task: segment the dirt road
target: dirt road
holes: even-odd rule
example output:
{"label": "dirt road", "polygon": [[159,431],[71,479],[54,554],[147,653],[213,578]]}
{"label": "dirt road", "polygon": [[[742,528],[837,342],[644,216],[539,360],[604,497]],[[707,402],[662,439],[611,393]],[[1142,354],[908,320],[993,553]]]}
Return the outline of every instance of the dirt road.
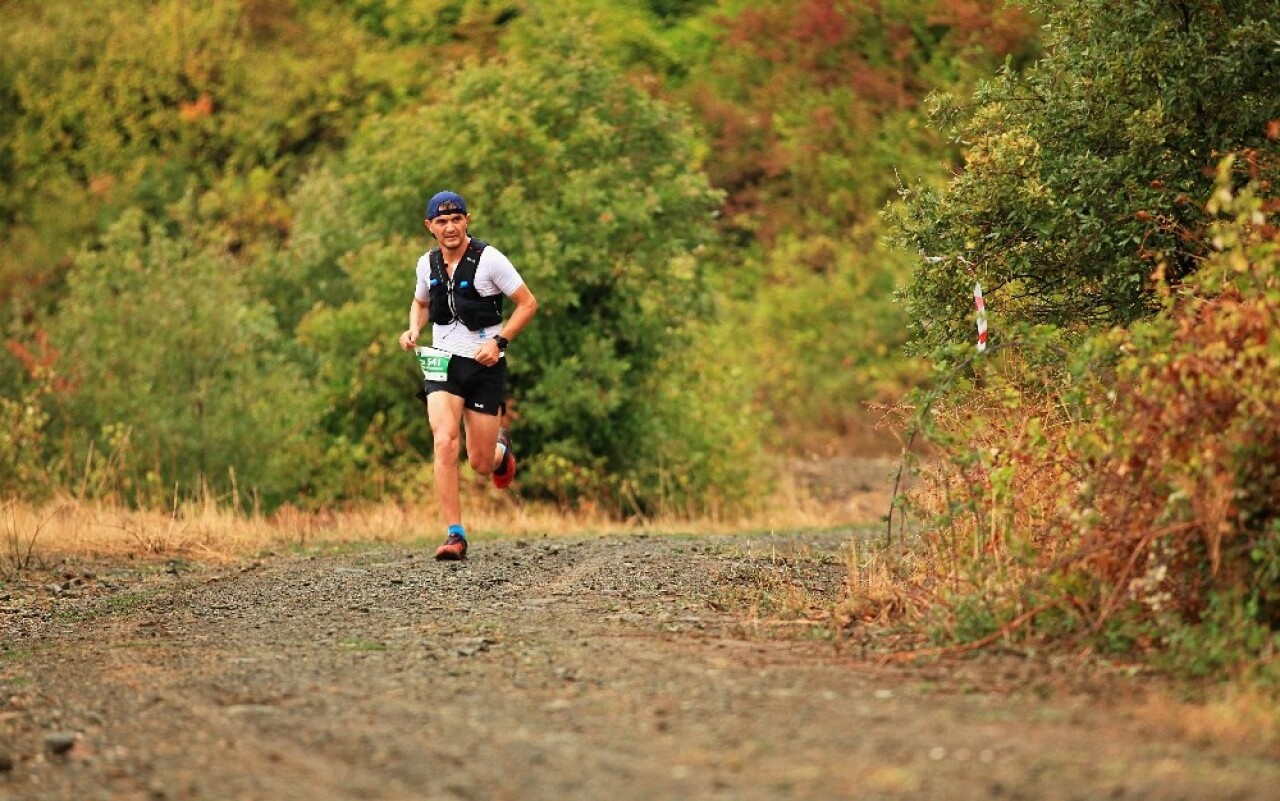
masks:
{"label": "dirt road", "polygon": [[766,638],[750,601],[782,569],[796,585],[827,593],[845,578],[839,555],[855,532],[740,538],[625,537],[475,542],[470,561],[436,564],[424,550],[388,546],[342,554],[277,556],[232,568],[67,565],[55,586],[11,584],[0,590],[0,799],[252,799],[260,800],[387,799],[1273,799],[1280,795],[1280,764],[1268,755],[1210,742],[1191,742],[1149,721],[1137,682],[1063,683],[1026,660],[953,662],[926,667],[885,667],[817,638]]}

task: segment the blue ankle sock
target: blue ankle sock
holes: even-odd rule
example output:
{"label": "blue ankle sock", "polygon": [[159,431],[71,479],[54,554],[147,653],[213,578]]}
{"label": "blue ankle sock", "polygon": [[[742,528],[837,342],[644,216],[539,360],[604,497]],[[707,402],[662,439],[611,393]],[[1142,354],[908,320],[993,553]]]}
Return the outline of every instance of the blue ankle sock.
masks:
{"label": "blue ankle sock", "polygon": [[449,526],[447,532],[449,535],[456,534],[464,539],[466,539],[465,531],[462,525],[455,524]]}

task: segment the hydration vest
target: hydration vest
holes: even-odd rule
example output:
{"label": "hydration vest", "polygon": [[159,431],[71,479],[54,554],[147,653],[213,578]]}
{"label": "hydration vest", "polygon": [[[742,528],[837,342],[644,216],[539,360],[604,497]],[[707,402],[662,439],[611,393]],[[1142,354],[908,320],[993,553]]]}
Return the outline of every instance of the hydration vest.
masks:
{"label": "hydration vest", "polygon": [[472,237],[459,263],[455,268],[452,279],[448,277],[440,248],[436,247],[429,252],[430,279],[429,286],[429,311],[430,321],[435,324],[447,324],[460,320],[470,331],[500,324],[501,320],[503,295],[499,293],[489,296],[481,296],[475,288],[475,278],[481,254],[487,244]]}

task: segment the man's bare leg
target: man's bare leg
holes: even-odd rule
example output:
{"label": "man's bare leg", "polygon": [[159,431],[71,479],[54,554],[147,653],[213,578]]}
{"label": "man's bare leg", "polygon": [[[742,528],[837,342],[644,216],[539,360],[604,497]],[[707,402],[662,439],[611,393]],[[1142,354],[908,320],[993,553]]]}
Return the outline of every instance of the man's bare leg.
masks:
{"label": "man's bare leg", "polygon": [[468,459],[473,470],[478,474],[484,476],[490,475],[500,462],[502,451],[498,446],[499,416],[485,414],[471,410],[464,411]]}
{"label": "man's bare leg", "polygon": [[429,394],[427,401],[427,408],[434,441],[434,472],[437,494],[446,526],[461,525],[461,508],[459,494],[460,425],[463,414],[463,398],[449,393],[439,391]]}

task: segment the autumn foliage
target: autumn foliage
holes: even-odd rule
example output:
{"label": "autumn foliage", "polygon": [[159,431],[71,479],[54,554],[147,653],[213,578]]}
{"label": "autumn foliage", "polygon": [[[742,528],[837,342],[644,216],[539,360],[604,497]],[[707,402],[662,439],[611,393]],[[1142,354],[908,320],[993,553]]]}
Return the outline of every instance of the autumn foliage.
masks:
{"label": "autumn foliage", "polygon": [[1067,372],[1046,374],[1030,366],[1039,356],[1033,336],[975,365],[977,383],[937,404],[935,441],[947,457],[928,471],[911,513],[933,522],[921,535],[934,571],[916,578],[915,607],[952,640],[1000,639],[1025,643],[1062,638],[1093,650],[1151,652],[1183,672],[1202,673],[1249,664],[1275,647],[1271,630],[1280,625],[1280,365],[1280,237],[1272,220],[1278,204],[1256,194],[1269,179],[1234,188],[1228,159],[1208,209],[1220,218],[1205,234],[1213,253],[1195,279],[1167,292],[1161,313],[1144,323],[1102,333],[1074,351]]}
{"label": "autumn foliage", "polygon": [[745,229],[767,245],[781,232],[797,228],[833,233],[867,221],[894,192],[894,167],[916,173],[919,159],[945,156],[947,145],[924,127],[906,122],[917,117],[929,92],[965,83],[966,57],[996,65],[1007,57],[1024,58],[1033,50],[1033,22],[1022,10],[987,0],[864,2],[856,0],[798,0],[790,3],[754,4],[733,15],[716,14],[716,55],[682,91],[708,127],[717,157],[707,167],[714,182],[728,191],[725,218],[729,226]]}

